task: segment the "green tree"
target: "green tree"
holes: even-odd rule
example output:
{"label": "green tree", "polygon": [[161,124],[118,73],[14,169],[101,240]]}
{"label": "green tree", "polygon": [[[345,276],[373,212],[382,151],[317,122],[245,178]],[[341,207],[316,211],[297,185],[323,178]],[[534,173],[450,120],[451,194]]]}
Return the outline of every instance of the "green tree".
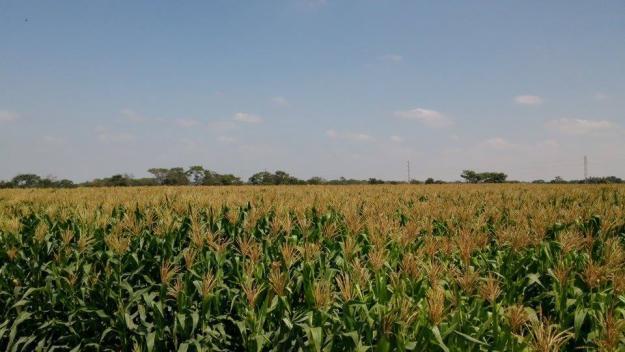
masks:
{"label": "green tree", "polygon": [[171,168],[167,173],[167,175],[163,183],[167,185],[187,185],[189,184],[189,180],[186,175],[184,169],[181,167],[174,167],[176,168]]}
{"label": "green tree", "polygon": [[208,170],[206,170],[201,166],[197,165],[195,166],[191,166],[185,173],[185,174],[192,184],[197,185],[203,184],[206,174]]}
{"label": "green tree", "polygon": [[153,174],[158,184],[164,184],[164,182],[167,177],[169,170],[165,168],[152,168],[147,171],[152,174]]}
{"label": "green tree", "polygon": [[274,178],[273,180],[274,175],[271,173],[266,171],[262,171],[254,174],[248,179],[249,183],[256,185],[263,185],[274,184]]}
{"label": "green tree", "polygon": [[222,175],[219,175],[220,180],[220,184],[225,185],[237,185],[242,183],[239,177],[237,177],[232,174],[226,174]]}
{"label": "green tree", "polygon": [[309,184],[316,185],[323,184],[327,183],[327,180],[321,177],[315,176],[306,181]]}
{"label": "green tree", "polygon": [[11,181],[11,183],[16,187],[31,188],[35,187],[39,187],[42,180],[41,177],[35,174],[22,174],[15,176]]}
{"label": "green tree", "polygon": [[463,170],[462,174],[460,176],[468,182],[471,183],[476,183],[480,181],[480,179],[479,174],[472,170]]}
{"label": "green tree", "polygon": [[460,176],[468,182],[471,183],[502,183],[506,181],[507,177],[506,173],[498,172],[484,172],[478,173],[472,170],[464,170]]}

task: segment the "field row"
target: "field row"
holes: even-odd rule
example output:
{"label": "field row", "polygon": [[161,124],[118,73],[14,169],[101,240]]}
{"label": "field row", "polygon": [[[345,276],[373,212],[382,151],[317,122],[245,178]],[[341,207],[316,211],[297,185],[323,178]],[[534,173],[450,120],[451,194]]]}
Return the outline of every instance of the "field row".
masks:
{"label": "field row", "polygon": [[623,337],[625,326],[625,188],[614,186],[536,186],[520,185],[476,186],[403,186],[164,188],[45,190],[0,190],[0,307],[0,350],[198,351],[202,350],[298,351],[394,350],[499,351],[619,350],[625,348]]}

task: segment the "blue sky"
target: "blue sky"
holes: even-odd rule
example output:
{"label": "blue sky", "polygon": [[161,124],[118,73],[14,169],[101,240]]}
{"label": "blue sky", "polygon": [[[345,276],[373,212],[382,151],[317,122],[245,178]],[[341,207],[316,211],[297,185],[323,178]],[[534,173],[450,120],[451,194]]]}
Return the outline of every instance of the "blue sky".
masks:
{"label": "blue sky", "polygon": [[406,161],[410,159],[413,178],[458,179],[462,169],[501,170],[520,180],[583,177],[583,155],[589,155],[589,174],[625,176],[625,1],[473,1],[309,0],[241,1],[61,1],[0,0],[0,180],[28,171],[80,181],[124,172],[143,177],[148,168],[201,165],[219,172],[232,172],[246,178],[256,171],[281,169],[304,179],[313,176],[406,179]]}

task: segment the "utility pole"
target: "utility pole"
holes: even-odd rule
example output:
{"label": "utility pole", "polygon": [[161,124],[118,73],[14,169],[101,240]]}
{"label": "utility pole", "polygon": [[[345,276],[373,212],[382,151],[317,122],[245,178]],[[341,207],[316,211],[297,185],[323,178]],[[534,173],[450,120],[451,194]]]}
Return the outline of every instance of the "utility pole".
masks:
{"label": "utility pole", "polygon": [[411,181],[410,170],[410,163],[408,159],[407,164],[407,179],[409,185]]}
{"label": "utility pole", "polygon": [[588,179],[588,160],[586,155],[584,155],[584,182],[587,183]]}

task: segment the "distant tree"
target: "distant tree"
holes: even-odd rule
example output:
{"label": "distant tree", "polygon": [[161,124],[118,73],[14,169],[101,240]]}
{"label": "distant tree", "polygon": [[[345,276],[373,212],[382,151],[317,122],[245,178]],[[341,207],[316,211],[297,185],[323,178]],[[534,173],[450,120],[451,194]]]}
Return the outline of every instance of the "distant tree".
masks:
{"label": "distant tree", "polygon": [[189,184],[189,180],[183,168],[179,167],[169,169],[165,168],[152,168],[147,171],[152,174],[153,174],[158,184],[167,185],[185,185]]}
{"label": "distant tree", "polygon": [[460,176],[464,179],[469,183],[501,183],[506,182],[507,176],[505,173],[499,172],[486,172],[478,173],[472,170],[464,170]]}
{"label": "distant tree", "polygon": [[152,174],[153,174],[158,184],[164,184],[164,182],[167,177],[167,175],[169,171],[169,169],[163,168],[152,168],[147,171]]}
{"label": "distant tree", "polygon": [[207,170],[206,170],[201,166],[196,166],[198,165],[194,166],[191,166],[185,173],[188,179],[192,184],[197,185],[203,184],[204,179],[206,175]]}
{"label": "distant tree", "polygon": [[220,175],[217,173],[213,171],[209,170],[204,170],[204,173],[202,179],[202,185],[217,185],[221,184],[220,179]]}
{"label": "distant tree", "polygon": [[471,183],[477,183],[480,181],[480,177],[477,172],[476,172],[472,170],[463,170],[462,174],[460,176],[468,182]]}
{"label": "distant tree", "polygon": [[558,176],[557,176],[552,180],[549,182],[552,183],[557,184],[566,183],[566,182],[562,177]]}
{"label": "distant tree", "polygon": [[430,177],[425,180],[425,184],[434,184],[435,182],[436,181],[432,178]]}
{"label": "distant tree", "polygon": [[55,178],[51,176],[48,176],[44,178],[41,178],[37,186],[37,187],[46,188],[52,188],[56,186],[56,182]]}
{"label": "distant tree", "polygon": [[220,183],[220,184],[225,185],[238,185],[242,183],[239,177],[237,177],[231,174],[227,174],[223,175],[219,175]]}
{"label": "distant tree", "polygon": [[156,182],[158,181],[154,178],[139,178],[137,179],[131,179],[131,185],[134,186],[153,186],[160,185]]}
{"label": "distant tree", "polygon": [[131,182],[130,181],[131,178],[127,175],[118,174],[110,177],[107,181],[107,182],[109,186],[120,187],[130,186]]}
{"label": "distant tree", "polygon": [[42,180],[41,177],[35,174],[22,174],[15,176],[11,181],[11,183],[16,187],[28,188],[39,187]]}
{"label": "distant tree", "polygon": [[75,185],[73,181],[65,179],[59,180],[52,176],[41,177],[35,174],[21,174],[16,176],[7,182],[3,181],[0,181],[0,188],[65,188],[74,187]]}
{"label": "distant tree", "polygon": [[262,171],[257,173],[253,175],[248,179],[249,183],[256,185],[265,185],[274,184],[273,175],[272,173],[266,171]]}
{"label": "distant tree", "polygon": [[259,172],[251,176],[248,181],[252,184],[261,185],[276,185],[295,184],[299,184],[304,182],[296,178],[281,170],[277,170],[274,174],[266,171]]}
{"label": "distant tree", "polygon": [[279,184],[277,185],[284,184],[294,184],[298,182],[297,178],[293,177],[287,173],[279,170],[274,173],[273,178],[274,184]]}
{"label": "distant tree", "polygon": [[171,168],[167,173],[167,175],[164,181],[164,184],[169,185],[187,185],[189,184],[189,180],[186,175],[184,169],[181,167],[174,167],[176,168]]}
{"label": "distant tree", "polygon": [[479,174],[480,178],[479,182],[488,183],[502,183],[506,182],[507,176],[505,173],[499,172],[484,172],[486,173],[481,173]]}
{"label": "distant tree", "polygon": [[76,186],[73,181],[66,179],[62,179],[56,182],[57,187],[64,188],[71,188]]}
{"label": "distant tree", "polygon": [[542,179],[536,179],[538,180],[533,180],[532,183],[537,184],[542,184],[546,183],[546,181]]}
{"label": "distant tree", "polygon": [[327,183],[327,180],[323,179],[325,178],[315,176],[311,178],[306,181],[308,184],[315,185],[323,184]]}
{"label": "distant tree", "polygon": [[623,180],[618,177],[614,176],[609,176],[605,177],[590,177],[585,180],[583,180],[577,181],[580,183],[601,184],[622,183],[623,183]]}
{"label": "distant tree", "polygon": [[622,183],[624,182],[623,179],[620,178],[615,176],[609,176],[604,178],[607,184],[608,183]]}

